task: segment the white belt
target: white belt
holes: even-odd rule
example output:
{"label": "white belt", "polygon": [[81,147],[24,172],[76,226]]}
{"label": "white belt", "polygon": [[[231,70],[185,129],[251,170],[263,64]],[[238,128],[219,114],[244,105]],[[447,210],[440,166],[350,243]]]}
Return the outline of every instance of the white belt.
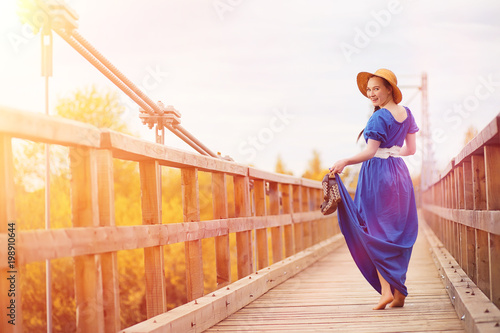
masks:
{"label": "white belt", "polygon": [[400,151],[401,147],[397,146],[393,146],[389,148],[378,148],[374,156],[375,157],[386,159],[390,157],[399,157],[400,155]]}

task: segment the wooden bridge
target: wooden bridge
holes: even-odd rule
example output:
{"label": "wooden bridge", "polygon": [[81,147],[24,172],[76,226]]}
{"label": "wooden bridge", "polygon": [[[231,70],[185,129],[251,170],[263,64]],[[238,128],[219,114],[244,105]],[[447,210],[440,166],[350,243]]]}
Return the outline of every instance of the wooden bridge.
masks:
{"label": "wooden bridge", "polygon": [[[356,269],[346,249],[334,215],[324,217],[318,210],[322,194],[319,182],[267,172],[218,158],[191,153],[148,142],[123,134],[64,119],[4,108],[0,112],[0,233],[0,268],[1,332],[23,332],[22,300],[19,293],[20,268],[29,263],[67,257],[73,257],[75,275],[74,292],[78,332],[201,332],[277,331],[403,332],[500,332],[500,175],[494,168],[500,166],[500,116],[496,118],[467,145],[435,183],[423,192],[419,237],[411,263],[407,282],[410,294],[404,309],[370,310],[379,298]],[[12,137],[69,147],[71,182],[72,228],[25,231],[18,231],[15,213]],[[120,327],[120,296],[118,282],[117,251],[144,248],[147,320],[131,327]],[[139,163],[142,212],[142,226],[116,226],[114,213],[113,158]],[[165,283],[165,267],[162,246],[176,243],[185,243],[187,303],[167,312],[168,289]],[[162,221],[159,177],[160,165],[181,169],[184,222]],[[201,241],[206,238],[215,238],[217,290],[204,291],[203,256]],[[200,221],[198,171],[212,173],[213,220]],[[230,235],[236,235],[238,280],[231,281]],[[228,195],[235,196],[235,217],[228,217]],[[235,190],[228,194],[228,179],[232,179]],[[8,323],[14,312],[15,325]]]}

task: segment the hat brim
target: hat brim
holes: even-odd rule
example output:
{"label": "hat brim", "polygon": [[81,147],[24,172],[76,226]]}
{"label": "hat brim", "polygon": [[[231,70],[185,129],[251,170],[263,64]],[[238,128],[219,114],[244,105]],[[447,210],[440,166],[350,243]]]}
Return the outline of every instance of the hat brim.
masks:
{"label": "hat brim", "polygon": [[367,92],[367,88],[368,80],[373,76],[375,76],[383,78],[390,84],[393,90],[393,99],[396,104],[399,104],[402,100],[402,93],[398,86],[390,81],[390,80],[382,76],[367,72],[360,72],[357,76],[357,82],[358,88],[363,95],[368,98]]}

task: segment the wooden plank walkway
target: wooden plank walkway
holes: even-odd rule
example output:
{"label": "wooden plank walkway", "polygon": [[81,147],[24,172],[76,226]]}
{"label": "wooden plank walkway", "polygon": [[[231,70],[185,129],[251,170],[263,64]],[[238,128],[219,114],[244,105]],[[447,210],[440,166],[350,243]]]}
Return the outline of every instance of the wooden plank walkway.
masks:
{"label": "wooden plank walkway", "polygon": [[204,332],[366,332],[465,332],[463,324],[457,316],[443,285],[430,253],[428,242],[422,229],[419,234],[411,260],[407,280],[409,294],[404,308],[392,308],[376,312],[371,308],[378,302],[379,296],[364,279],[354,263],[345,244],[304,271],[268,292],[247,306]]}

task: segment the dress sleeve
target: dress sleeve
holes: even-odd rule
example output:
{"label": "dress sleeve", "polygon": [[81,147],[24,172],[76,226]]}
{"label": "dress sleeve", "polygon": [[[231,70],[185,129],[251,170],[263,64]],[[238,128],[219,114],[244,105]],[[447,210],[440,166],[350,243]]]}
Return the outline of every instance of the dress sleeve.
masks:
{"label": "dress sleeve", "polygon": [[387,124],[381,113],[377,111],[372,115],[367,124],[364,131],[364,136],[366,143],[370,139],[382,142],[383,144],[387,139],[387,133],[388,131]]}
{"label": "dress sleeve", "polygon": [[412,134],[417,132],[419,131],[419,127],[417,125],[412,113],[410,112],[409,111],[410,119],[410,124],[409,128],[408,133]]}

